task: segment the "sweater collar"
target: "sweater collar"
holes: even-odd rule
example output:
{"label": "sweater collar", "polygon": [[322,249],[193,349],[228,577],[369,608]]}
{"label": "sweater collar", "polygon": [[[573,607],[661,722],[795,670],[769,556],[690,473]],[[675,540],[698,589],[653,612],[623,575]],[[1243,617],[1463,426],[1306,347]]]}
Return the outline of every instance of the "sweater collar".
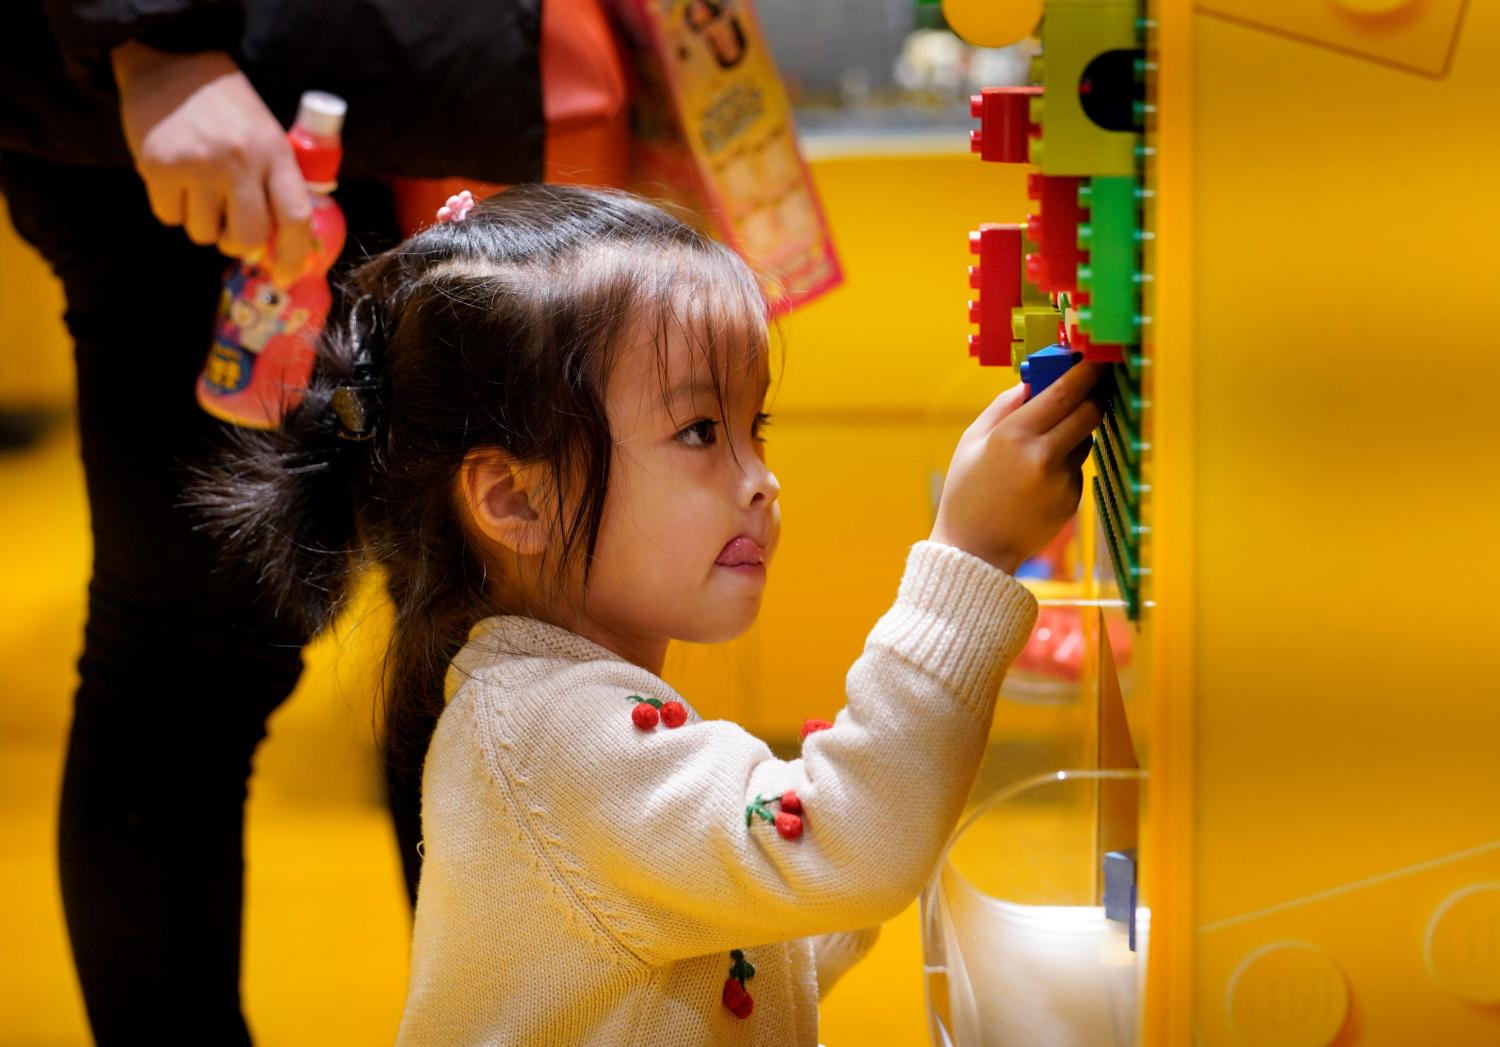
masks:
{"label": "sweater collar", "polygon": [[580,662],[604,660],[625,661],[621,656],[569,630],[530,617],[511,615],[484,618],[473,626],[462,654],[471,650],[482,658],[522,655],[543,656]]}

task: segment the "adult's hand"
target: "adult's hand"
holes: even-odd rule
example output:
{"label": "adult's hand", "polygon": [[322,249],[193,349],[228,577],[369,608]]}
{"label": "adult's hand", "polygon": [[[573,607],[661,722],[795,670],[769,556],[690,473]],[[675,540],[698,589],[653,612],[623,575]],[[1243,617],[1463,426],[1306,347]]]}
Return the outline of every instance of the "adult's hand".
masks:
{"label": "adult's hand", "polygon": [[193,243],[218,246],[225,254],[255,260],[271,245],[272,251],[266,262],[274,281],[287,285],[302,271],[312,248],[310,198],[285,133],[230,55],[217,51],[175,55],[129,41],[112,52],[126,139],[146,188],[153,213],[165,225],[181,225]]}

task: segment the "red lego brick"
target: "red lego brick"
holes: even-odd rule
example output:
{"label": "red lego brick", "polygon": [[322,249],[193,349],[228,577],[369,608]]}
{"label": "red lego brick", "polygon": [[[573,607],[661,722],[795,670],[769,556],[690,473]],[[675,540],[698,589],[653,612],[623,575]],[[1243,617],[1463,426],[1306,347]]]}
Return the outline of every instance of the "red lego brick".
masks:
{"label": "red lego brick", "polygon": [[969,302],[969,320],[979,326],[979,333],[969,336],[970,355],[978,357],[983,366],[1004,366],[1010,364],[1012,337],[1011,310],[1022,305],[1022,227],[1018,225],[985,224],[969,235],[970,251],[978,256],[979,263],[968,270],[970,287],[979,292],[978,299]]}
{"label": "red lego brick", "polygon": [[1030,99],[1041,94],[1043,88],[1031,86],[1016,87],[984,88],[980,94],[971,96],[970,103],[971,115],[980,121],[980,129],[970,131],[971,151],[979,154],[983,161],[1026,163],[1029,157],[1029,139],[1037,135],[1039,128],[1029,119]]}
{"label": "red lego brick", "polygon": [[1067,343],[1076,351],[1083,353],[1084,359],[1093,362],[1102,362],[1119,363],[1124,361],[1124,350],[1122,345],[1114,344],[1093,343],[1086,333],[1075,323],[1070,326]]}
{"label": "red lego brick", "polygon": [[1039,214],[1028,216],[1028,236],[1040,249],[1026,258],[1027,271],[1033,283],[1041,290],[1050,294],[1071,293],[1076,290],[1078,265],[1088,257],[1077,245],[1077,228],[1084,212],[1078,205],[1079,177],[1032,174],[1028,177],[1028,196],[1040,204]]}

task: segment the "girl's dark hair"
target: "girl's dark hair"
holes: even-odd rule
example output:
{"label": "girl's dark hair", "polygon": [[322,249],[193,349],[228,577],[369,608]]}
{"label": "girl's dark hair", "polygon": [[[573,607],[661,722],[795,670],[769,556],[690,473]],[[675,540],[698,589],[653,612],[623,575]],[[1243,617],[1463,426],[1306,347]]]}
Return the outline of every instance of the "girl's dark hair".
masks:
{"label": "girl's dark hair", "polygon": [[[443,707],[445,670],[477,621],[497,611],[489,594],[488,571],[462,523],[454,482],[468,453],[498,447],[525,463],[546,463],[555,482],[546,494],[558,526],[558,579],[582,557],[585,583],[598,536],[610,473],[612,438],[605,410],[605,386],[628,330],[650,334],[666,396],[666,336],[676,328],[709,366],[722,412],[736,367],[722,367],[732,346],[758,369],[766,351],[765,300],[750,269],[732,251],[637,197],[614,191],[538,185],[512,188],[475,207],[462,222],[434,225],[353,271],[344,298],[361,305],[330,324],[321,340],[311,386],[276,431],[236,430],[229,451],[196,478],[188,500],[235,557],[254,567],[280,610],[316,633],[337,615],[362,567],[380,567],[395,608],[382,701],[387,748],[419,762],[431,725]],[[336,408],[356,378],[356,353],[362,349],[373,357],[380,410],[372,439],[352,442]]]}

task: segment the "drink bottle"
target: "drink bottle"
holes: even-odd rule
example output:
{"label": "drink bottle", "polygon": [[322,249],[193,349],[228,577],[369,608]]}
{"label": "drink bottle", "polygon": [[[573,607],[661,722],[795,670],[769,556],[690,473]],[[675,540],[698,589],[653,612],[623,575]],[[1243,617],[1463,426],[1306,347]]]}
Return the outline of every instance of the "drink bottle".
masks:
{"label": "drink bottle", "polygon": [[346,231],[345,217],[332,197],[342,153],[339,135],[347,106],[343,99],[325,92],[311,91],[302,94],[299,110],[288,136],[311,197],[314,248],[299,276],[287,287],[276,286],[264,266],[241,259],[227,269],[209,354],[196,388],[199,405],[218,418],[252,428],[276,428],[284,412],[301,400],[310,379],[317,341],[332,301],[327,274],[341,253]]}

